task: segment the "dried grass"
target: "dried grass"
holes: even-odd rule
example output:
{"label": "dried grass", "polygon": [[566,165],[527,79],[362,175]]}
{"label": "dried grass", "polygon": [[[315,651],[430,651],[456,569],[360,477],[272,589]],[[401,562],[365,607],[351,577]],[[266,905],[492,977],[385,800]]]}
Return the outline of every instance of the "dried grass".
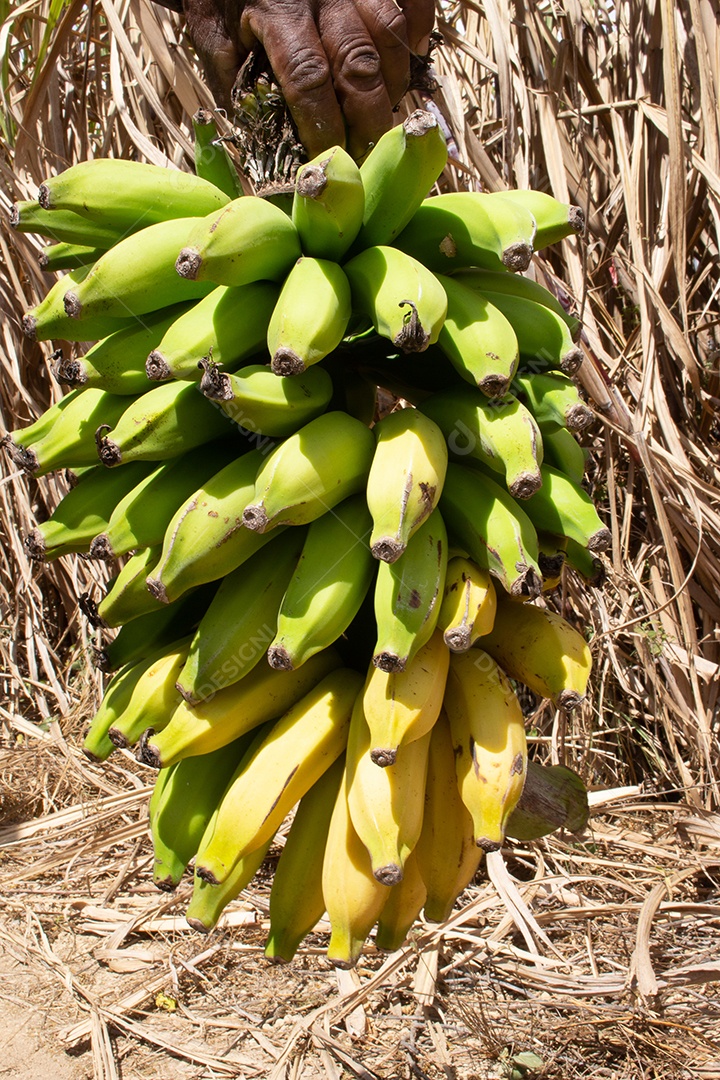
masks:
{"label": "dried grass", "polygon": [[[0,458],[0,727],[6,733],[0,755],[0,914],[10,970],[37,978],[58,1023],[68,1027],[64,1045],[92,1045],[94,1075],[153,1076],[510,1076],[513,1055],[533,1049],[544,1061],[544,1077],[720,1076],[720,1001],[717,996],[720,860],[718,718],[720,595],[720,468],[718,464],[720,220],[720,37],[713,0],[608,2],[460,0],[439,5],[438,104],[451,125],[457,153],[442,182],[449,187],[538,186],[587,209],[587,239],[566,241],[534,261],[537,278],[573,299],[584,321],[582,383],[598,417],[591,448],[590,486],[614,535],[608,582],[602,592],[568,579],[558,600],[561,611],[592,635],[596,667],[589,704],[567,717],[542,706],[531,719],[540,755],[574,765],[597,791],[590,832],[579,843],[560,838],[506,852],[510,877],[476,882],[447,926],[420,926],[405,951],[385,959],[370,948],[357,976],[336,983],[321,960],[322,934],[313,937],[292,969],[272,969],[260,961],[268,881],[261,877],[211,940],[199,942],[169,901],[148,887],[147,774],[126,754],[95,768],[78,753],[79,735],[101,687],[89,654],[98,637],[77,614],[77,595],[98,585],[100,570],[75,559],[38,567],[25,556],[21,537],[59,499],[63,478],[29,481]],[[190,114],[210,101],[176,16],[146,0],[34,0],[15,6],[0,0],[1,109],[0,212],[33,193],[43,177],[82,157],[112,154],[191,166]],[[0,227],[1,419],[4,431],[21,426],[57,397],[44,349],[23,339],[18,318],[47,290],[48,280],[36,266],[37,244]],[[523,904],[528,914],[512,920],[497,888]],[[180,1003],[171,1015],[154,1001],[160,990]],[[630,787],[629,796],[603,802],[602,789]]]}

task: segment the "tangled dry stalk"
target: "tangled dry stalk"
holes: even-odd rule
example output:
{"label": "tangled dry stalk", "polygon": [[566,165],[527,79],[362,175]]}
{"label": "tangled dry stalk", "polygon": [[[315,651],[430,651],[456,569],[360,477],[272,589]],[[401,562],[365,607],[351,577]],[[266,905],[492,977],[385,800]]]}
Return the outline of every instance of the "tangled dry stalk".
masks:
{"label": "tangled dry stalk", "polygon": [[[608,582],[602,591],[567,581],[558,603],[592,638],[596,669],[588,705],[567,717],[543,707],[530,718],[538,754],[573,765],[597,792],[591,832],[580,844],[559,839],[507,852],[510,875],[475,884],[446,928],[421,927],[409,948],[385,961],[371,950],[356,983],[328,996],[328,977],[312,940],[295,971],[268,970],[259,959],[267,892],[262,880],[208,949],[147,885],[146,776],[128,755],[97,769],[78,754],[79,736],[101,688],[90,645],[99,643],[77,612],[77,595],[97,588],[102,572],[92,563],[64,559],[44,567],[28,562],[21,537],[57,503],[63,478],[30,481],[0,461],[0,731],[0,770],[2,919],[11,961],[63,991],[83,1021],[64,1037],[67,1046],[91,1039],[95,1076],[116,1076],[118,1055],[129,1055],[125,1075],[160,1075],[141,1044],[162,1055],[166,1076],[402,1076],[512,1075],[517,1052],[535,1050],[548,1077],[719,1075],[717,967],[720,770],[718,707],[720,680],[719,318],[720,268],[720,35],[716,0],[540,1],[458,0],[438,3],[437,105],[449,123],[455,146],[445,186],[538,187],[585,207],[589,225],[585,241],[567,240],[534,263],[538,279],[573,298],[584,322],[582,384],[599,418],[589,442],[591,488],[614,535]],[[34,194],[42,178],[83,157],[114,154],[191,168],[190,115],[210,101],[176,15],[145,0],[0,0],[1,209]],[[37,264],[38,245],[2,226],[0,410],[3,432],[26,423],[58,395],[43,348],[22,337],[19,318],[49,287]],[[172,1015],[153,1003],[160,990],[183,1004]],[[603,801],[602,790],[627,788],[633,799]],[[517,909],[517,887],[531,910]]]}

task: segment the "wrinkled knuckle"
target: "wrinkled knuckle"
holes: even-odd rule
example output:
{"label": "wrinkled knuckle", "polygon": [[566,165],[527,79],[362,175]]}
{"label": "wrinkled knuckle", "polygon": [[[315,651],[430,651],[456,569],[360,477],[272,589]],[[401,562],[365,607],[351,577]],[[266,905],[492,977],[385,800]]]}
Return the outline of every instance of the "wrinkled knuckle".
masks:
{"label": "wrinkled knuckle", "polygon": [[387,18],[377,30],[376,39],[383,48],[401,48],[406,51],[408,47],[407,28],[404,14],[399,9],[393,14]]}
{"label": "wrinkled knuckle", "polygon": [[339,51],[338,58],[346,76],[352,79],[376,79],[380,72],[380,59],[376,50],[369,44],[349,42],[347,46]]}
{"label": "wrinkled knuckle", "polygon": [[300,49],[295,57],[292,70],[287,73],[296,89],[300,93],[312,92],[326,85],[330,80],[330,68],[326,57],[322,54],[309,49]]}

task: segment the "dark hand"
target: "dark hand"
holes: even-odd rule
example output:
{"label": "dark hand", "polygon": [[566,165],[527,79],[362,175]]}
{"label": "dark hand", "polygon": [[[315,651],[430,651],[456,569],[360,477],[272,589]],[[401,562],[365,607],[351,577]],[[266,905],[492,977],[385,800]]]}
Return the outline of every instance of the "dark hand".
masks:
{"label": "dark hand", "polygon": [[392,126],[392,110],[408,88],[410,53],[425,55],[434,21],[434,0],[322,0],[182,0],[189,32],[205,69],[208,82],[218,104],[229,109],[231,89],[241,65],[258,42],[262,45],[298,128],[299,136],[310,158],[333,145],[343,145],[356,158],[362,157],[373,142]]}

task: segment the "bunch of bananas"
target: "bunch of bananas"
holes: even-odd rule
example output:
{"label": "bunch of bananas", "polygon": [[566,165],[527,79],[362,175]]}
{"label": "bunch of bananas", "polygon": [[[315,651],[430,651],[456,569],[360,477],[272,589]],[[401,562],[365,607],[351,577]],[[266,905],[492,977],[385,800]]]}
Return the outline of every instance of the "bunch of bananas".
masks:
{"label": "bunch of bananas", "polygon": [[[397,949],[420,911],[443,921],[482,860],[509,836],[525,840],[586,823],[585,786],[572,770],[529,762],[517,683],[567,709],[586,694],[591,656],[582,634],[548,607],[542,595],[558,583],[564,561],[597,583],[610,536],[581,484],[586,455],[574,435],[593,418],[571,377],[581,360],[578,324],[548,290],[522,275],[537,248],[582,230],[581,211],[536,191],[427,195],[446,164],[446,146],[433,115],[419,111],[381,138],[360,167],[338,146],[300,168],[290,208],[237,192],[237,179],[222,146],[204,133],[195,176],[129,161],[95,160],[76,165],[41,185],[37,201],[15,206],[13,226],[52,238],[46,264],[68,270],[23,321],[29,336],[96,344],[53,356],[55,374],[73,388],[33,424],[4,438],[13,461],[35,477],[60,468],[72,470],[76,484],[25,541],[32,558],[49,560],[70,553],[123,563],[99,601],[85,595],[81,607],[96,626],[119,631],[98,654],[102,668],[114,673],[83,744],[88,756],[102,762],[115,748],[136,746],[139,759],[159,771],[149,809],[158,888],[174,890],[194,859],[194,888],[186,918],[205,931],[253,877],[287,816],[296,808],[271,891],[268,956],[287,961],[326,911],[332,928],[327,954],[335,965],[352,966],[375,924],[378,948]],[[379,388],[395,402],[391,411],[378,409]]]}

